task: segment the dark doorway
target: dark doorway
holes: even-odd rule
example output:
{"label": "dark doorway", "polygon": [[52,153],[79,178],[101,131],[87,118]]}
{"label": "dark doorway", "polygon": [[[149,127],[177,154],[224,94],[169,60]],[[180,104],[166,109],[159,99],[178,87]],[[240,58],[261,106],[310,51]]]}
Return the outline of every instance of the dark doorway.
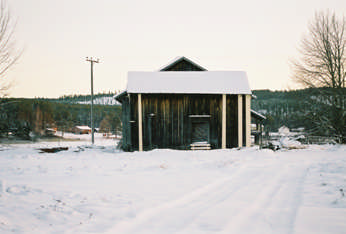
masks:
{"label": "dark doorway", "polygon": [[192,124],[192,143],[198,143],[196,142],[203,143],[209,143],[209,122],[207,121],[199,121],[197,122],[193,121]]}

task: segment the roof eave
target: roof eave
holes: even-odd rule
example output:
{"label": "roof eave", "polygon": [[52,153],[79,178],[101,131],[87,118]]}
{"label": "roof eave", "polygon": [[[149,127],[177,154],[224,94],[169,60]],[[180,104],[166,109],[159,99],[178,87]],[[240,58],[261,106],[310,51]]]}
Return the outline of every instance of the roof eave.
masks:
{"label": "roof eave", "polygon": [[265,116],[251,109],[251,114],[256,118],[261,120],[265,120],[267,118]]}
{"label": "roof eave", "polygon": [[113,96],[113,98],[117,100],[118,102],[122,103],[122,98],[127,95],[128,92],[126,90],[118,94]]}

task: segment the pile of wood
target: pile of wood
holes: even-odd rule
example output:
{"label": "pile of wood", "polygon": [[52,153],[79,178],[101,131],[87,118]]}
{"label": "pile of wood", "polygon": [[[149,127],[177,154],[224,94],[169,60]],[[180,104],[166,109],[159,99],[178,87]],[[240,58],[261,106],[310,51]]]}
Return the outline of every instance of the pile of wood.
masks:
{"label": "pile of wood", "polygon": [[42,152],[39,153],[56,153],[61,151],[65,151],[68,150],[68,147],[55,147],[51,148],[42,148],[38,149]]}
{"label": "pile of wood", "polygon": [[211,148],[210,144],[206,143],[192,143],[191,145],[190,143],[191,149],[192,150],[210,150]]}

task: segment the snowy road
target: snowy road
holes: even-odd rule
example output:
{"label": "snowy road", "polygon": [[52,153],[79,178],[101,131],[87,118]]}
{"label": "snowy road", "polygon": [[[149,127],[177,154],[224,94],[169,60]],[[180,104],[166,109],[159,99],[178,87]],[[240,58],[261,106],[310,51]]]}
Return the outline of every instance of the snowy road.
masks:
{"label": "snowy road", "polygon": [[198,152],[159,150],[142,153],[117,153],[112,146],[90,148],[82,146],[83,150],[74,143],[69,151],[56,154],[39,154],[36,149],[38,145],[3,147],[0,153],[0,233],[168,233],[346,233],[346,146],[313,146],[304,150],[276,152],[255,149],[206,151]]}
{"label": "snowy road", "polygon": [[301,202],[301,198],[303,185],[308,169],[308,164],[298,165],[283,161],[271,161],[270,163],[258,166],[252,164],[247,166],[241,166],[233,171],[230,175],[225,178],[219,179],[203,187],[189,193],[177,199],[172,200],[153,208],[145,210],[137,215],[134,219],[121,222],[112,229],[109,233],[206,233],[210,232],[239,233],[293,233],[296,214]]}

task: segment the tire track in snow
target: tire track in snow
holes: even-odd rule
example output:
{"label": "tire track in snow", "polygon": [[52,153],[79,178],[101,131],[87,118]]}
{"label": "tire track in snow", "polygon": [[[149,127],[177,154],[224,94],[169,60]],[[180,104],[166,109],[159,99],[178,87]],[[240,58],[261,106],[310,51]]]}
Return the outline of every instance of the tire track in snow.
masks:
{"label": "tire track in snow", "polygon": [[[141,213],[131,220],[126,220],[117,224],[109,233],[163,233],[190,232],[188,227],[193,227],[195,223],[202,223],[193,229],[200,229],[212,231],[220,231],[223,226],[227,224],[228,220],[219,219],[216,223],[204,225],[204,221],[203,216],[199,221],[199,217],[204,214],[208,214],[210,210],[216,207],[213,212],[221,212],[227,214],[226,208],[232,208],[232,206],[227,206],[227,203],[238,202],[233,200],[237,197],[241,197],[245,193],[250,192],[252,187],[260,190],[262,181],[268,180],[268,173],[263,173],[264,167],[241,167],[229,177],[214,182],[192,192],[176,200],[164,203],[163,205],[146,210]],[[247,184],[244,184],[244,177],[248,179]]]}
{"label": "tire track in snow", "polygon": [[280,175],[269,183],[269,186],[259,193],[254,202],[240,211],[235,217],[233,217],[223,232],[226,233],[292,233],[293,231],[295,217],[301,201],[302,188],[307,172],[307,166],[295,166],[293,172],[291,166],[285,166],[283,171],[280,171]]}
{"label": "tire track in snow", "polygon": [[[263,213],[268,221],[273,220],[274,216],[276,221],[275,226],[272,225],[273,233],[294,233],[294,228],[295,222],[298,210],[302,202],[303,190],[304,185],[309,169],[309,165],[301,165],[295,168],[296,171],[293,174],[292,172],[288,174],[281,188],[271,202],[271,206],[263,210]],[[276,209],[276,212],[271,211],[276,208]],[[280,209],[277,208],[280,207]]]}

